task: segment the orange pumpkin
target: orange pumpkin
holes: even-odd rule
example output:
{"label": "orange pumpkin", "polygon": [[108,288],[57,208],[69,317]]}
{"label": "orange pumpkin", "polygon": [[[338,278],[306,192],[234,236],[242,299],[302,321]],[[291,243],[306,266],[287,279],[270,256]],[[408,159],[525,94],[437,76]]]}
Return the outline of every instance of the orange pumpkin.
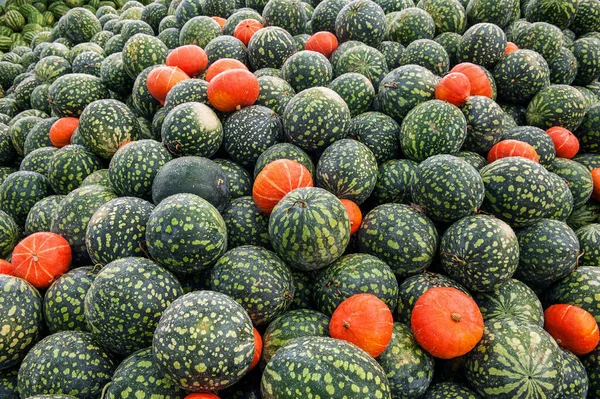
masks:
{"label": "orange pumpkin", "polygon": [[594,317],[588,312],[580,307],[566,304],[555,304],[546,309],[544,313],[544,327],[549,334],[553,337],[560,346],[579,356],[584,355],[595,349],[599,342],[599,331],[597,323]]}
{"label": "orange pumpkin", "polygon": [[216,61],[210,65],[206,72],[205,81],[210,82],[214,77],[222,72],[229,70],[236,69],[248,70],[245,64],[238,60],[226,58],[223,58]]}
{"label": "orange pumpkin", "polygon": [[465,104],[466,100],[471,94],[471,85],[469,79],[463,74],[458,72],[454,72],[448,74],[441,79],[435,91],[435,98],[439,100],[444,100],[458,107],[459,107]]}
{"label": "orange pumpkin", "polygon": [[10,275],[14,276],[14,268],[12,264],[5,260],[1,259],[0,262],[0,274]]}
{"label": "orange pumpkin", "polygon": [[358,205],[352,201],[347,199],[340,199],[345,208],[349,216],[351,229],[350,228],[350,233],[353,234],[359,229],[362,222],[362,213]]}
{"label": "orange pumpkin", "polygon": [[254,74],[246,70],[236,69],[223,72],[213,78],[209,83],[207,90],[208,100],[213,107],[222,112],[232,112],[254,104],[258,98],[260,90],[258,79]]}
{"label": "orange pumpkin", "polygon": [[313,187],[313,180],[309,170],[303,165],[293,160],[285,159],[278,159],[266,165],[257,176],[253,185],[252,195],[255,202],[260,211],[266,214],[270,214],[279,201],[288,193],[298,188],[309,187]]}
{"label": "orange pumpkin", "polygon": [[515,43],[511,42],[507,42],[506,50],[505,51],[504,55],[506,55],[512,52],[519,50],[518,46]]}
{"label": "orange pumpkin", "polygon": [[215,16],[211,17],[211,19],[212,19],[218,23],[222,30],[224,28],[226,21],[226,19],[221,17]]}
{"label": "orange pumpkin", "polygon": [[470,63],[462,63],[455,66],[450,72],[459,72],[465,75],[469,79],[471,88],[471,95],[485,96],[491,98],[493,93],[492,86],[490,81],[485,71],[478,65]]}
{"label": "orange pumpkin", "polygon": [[422,348],[435,357],[449,359],[464,355],[474,348],[483,336],[484,323],[482,315],[474,300],[459,290],[451,287],[434,287],[425,292],[416,302],[411,317],[411,326],[416,340]]}
{"label": "orange pumpkin", "polygon": [[205,71],[208,65],[208,58],[206,52],[200,47],[192,44],[181,46],[175,49],[167,56],[166,61],[167,66],[177,67],[191,77],[196,77]]}
{"label": "orange pumpkin", "polygon": [[209,393],[193,393],[188,395],[183,399],[219,399],[219,397],[217,395]]}
{"label": "orange pumpkin", "polygon": [[252,362],[248,371],[249,371],[255,368],[258,364],[260,360],[262,352],[263,345],[262,338],[260,334],[257,330],[258,329],[254,328],[254,339],[255,347],[254,356]]}
{"label": "orange pumpkin", "polygon": [[556,156],[562,158],[566,158],[571,159],[578,153],[580,146],[579,142],[576,136],[566,129],[562,127],[558,126],[550,127],[546,132],[551,138],[554,144],[556,152]]}
{"label": "orange pumpkin", "polygon": [[592,198],[597,201],[600,201],[600,168],[596,168],[591,171],[591,173],[593,180],[593,189]]}
{"label": "orange pumpkin", "polygon": [[369,294],[356,294],[345,300],[337,307],[332,316],[330,322],[329,327],[330,337],[347,341],[359,347],[375,358],[385,351],[391,340],[393,329],[393,317],[391,312],[385,303],[375,295]]}
{"label": "orange pumpkin", "polygon": [[254,19],[245,19],[237,24],[234,30],[234,36],[241,41],[247,46],[249,42],[252,37],[256,32],[264,27],[260,22]]}
{"label": "orange pumpkin", "polygon": [[146,85],[151,95],[163,105],[167,95],[173,86],[174,86],[179,82],[190,78],[186,73],[177,67],[161,66],[152,70],[148,75]]}
{"label": "orange pumpkin", "polygon": [[56,278],[68,271],[71,264],[72,256],[71,248],[67,240],[58,234],[47,232],[38,232],[27,237],[17,244],[13,250],[12,261],[15,275],[28,281],[37,288],[48,288]]}
{"label": "orange pumpkin", "polygon": [[60,148],[70,144],[70,141],[73,134],[78,127],[79,122],[78,118],[72,117],[64,117],[57,120],[51,127],[49,132],[49,136],[50,140],[55,147]]}
{"label": "orange pumpkin", "polygon": [[489,164],[501,158],[518,156],[530,159],[536,162],[539,162],[539,157],[534,147],[525,142],[517,140],[503,140],[491,147],[487,157]]}
{"label": "orange pumpkin", "polygon": [[338,45],[338,41],[336,36],[332,33],[327,31],[323,31],[321,32],[317,32],[310,37],[307,41],[305,45],[305,49],[308,50],[318,52],[329,58],[333,52],[337,49]]}

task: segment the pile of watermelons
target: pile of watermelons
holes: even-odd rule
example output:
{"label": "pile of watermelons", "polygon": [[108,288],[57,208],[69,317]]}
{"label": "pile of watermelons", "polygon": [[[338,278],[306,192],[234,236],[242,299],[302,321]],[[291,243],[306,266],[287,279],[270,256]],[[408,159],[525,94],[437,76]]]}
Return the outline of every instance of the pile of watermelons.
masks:
{"label": "pile of watermelons", "polygon": [[600,353],[597,324],[600,312],[600,0],[157,0],[153,2],[10,0],[0,15],[0,228],[0,354],[0,399],[83,399],[283,399],[600,398]]}

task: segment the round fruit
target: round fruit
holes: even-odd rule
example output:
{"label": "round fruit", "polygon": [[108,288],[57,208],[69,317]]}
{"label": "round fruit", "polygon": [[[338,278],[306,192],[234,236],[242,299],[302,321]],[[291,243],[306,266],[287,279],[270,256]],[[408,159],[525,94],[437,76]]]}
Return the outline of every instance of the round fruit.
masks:
{"label": "round fruit", "polygon": [[169,54],[166,59],[166,66],[177,67],[190,77],[196,77],[206,70],[208,63],[208,58],[206,52],[201,48],[195,45],[191,44],[178,47],[171,52]]}
{"label": "round fruit", "polygon": [[0,259],[0,274],[14,276],[14,268],[12,264],[11,263],[7,261],[2,259],[1,261]]}
{"label": "round fruit", "polygon": [[551,138],[554,143],[556,151],[556,156],[569,159],[573,158],[579,151],[580,146],[579,141],[575,135],[568,130],[562,127],[558,126],[550,127],[546,132]]}
{"label": "round fruit", "polygon": [[488,153],[487,159],[489,163],[491,163],[501,158],[517,156],[527,158],[536,162],[539,162],[539,157],[533,146],[525,142],[516,140],[512,140],[503,140],[492,147]]}
{"label": "round fruit", "polygon": [[600,168],[595,168],[591,170],[591,172],[593,180],[593,184],[594,190],[593,188],[592,198],[597,201],[600,201]]}
{"label": "round fruit", "polygon": [[49,132],[49,136],[50,140],[54,146],[60,148],[70,144],[71,138],[74,132],[77,128],[79,123],[79,119],[74,117],[65,117],[57,120],[51,127]]}
{"label": "round fruit", "polygon": [[471,84],[469,79],[465,74],[458,72],[451,72],[442,78],[436,88],[435,95],[435,99],[444,100],[458,107],[462,106],[471,94]]}
{"label": "round fruit", "polygon": [[490,98],[492,97],[492,86],[489,78],[484,69],[478,65],[470,63],[460,63],[451,69],[450,73],[456,72],[461,73],[467,77],[470,83],[471,91],[471,96],[484,96]]}
{"label": "round fruit", "polygon": [[593,316],[588,312],[577,306],[562,304],[555,304],[546,309],[544,313],[544,327],[549,334],[554,338],[559,345],[567,349],[578,356],[584,355],[594,350],[598,344],[599,340],[599,331],[597,323]]}
{"label": "round fruit", "polygon": [[216,61],[210,65],[206,72],[205,81],[209,82],[216,76],[221,73],[228,70],[237,69],[248,70],[247,66],[240,61],[235,59],[223,58]]}
{"label": "round fruit", "polygon": [[243,42],[245,46],[248,46],[250,40],[256,31],[261,30],[264,26],[260,22],[254,19],[246,19],[239,22],[236,26],[234,30],[233,36]]}
{"label": "round fruit", "polygon": [[164,105],[165,100],[170,90],[179,82],[190,78],[186,73],[177,67],[164,66],[160,66],[150,71],[146,81],[147,87],[151,95],[162,104]]}
{"label": "round fruit", "polygon": [[244,107],[253,105],[257,100],[260,90],[258,80],[255,75],[246,70],[238,69],[234,69],[218,73],[209,83],[207,91],[208,98],[212,106],[218,110],[224,112],[232,112],[240,109]]}
{"label": "round fruit", "polygon": [[362,221],[362,212],[359,206],[354,202],[350,200],[346,199],[342,199],[340,200],[346,209],[350,220],[350,235],[354,234],[360,228]]}
{"label": "round fruit", "polygon": [[308,50],[318,52],[329,58],[333,52],[337,49],[338,45],[338,41],[336,36],[333,33],[325,31],[314,33],[307,41],[305,45],[305,50]]}

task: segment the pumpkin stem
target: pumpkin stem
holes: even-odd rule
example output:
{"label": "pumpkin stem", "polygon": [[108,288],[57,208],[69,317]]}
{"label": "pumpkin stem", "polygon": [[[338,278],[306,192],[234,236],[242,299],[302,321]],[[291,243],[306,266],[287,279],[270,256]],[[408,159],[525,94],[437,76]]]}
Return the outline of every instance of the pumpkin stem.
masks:
{"label": "pumpkin stem", "polygon": [[343,323],[343,327],[347,329],[351,328],[350,327],[350,323],[348,321],[344,320]]}
{"label": "pumpkin stem", "polygon": [[34,254],[32,254],[32,259],[34,262],[38,262],[39,261],[38,257]]}
{"label": "pumpkin stem", "polygon": [[462,319],[460,314],[456,313],[452,313],[451,316],[452,320],[456,322],[460,322],[461,320]]}

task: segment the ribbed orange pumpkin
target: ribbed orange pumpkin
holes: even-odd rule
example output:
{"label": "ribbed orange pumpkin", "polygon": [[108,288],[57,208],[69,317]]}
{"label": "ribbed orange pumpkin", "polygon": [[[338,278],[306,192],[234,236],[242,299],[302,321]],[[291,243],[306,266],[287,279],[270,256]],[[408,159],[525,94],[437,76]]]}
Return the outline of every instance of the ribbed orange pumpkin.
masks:
{"label": "ribbed orange pumpkin", "polygon": [[179,82],[190,78],[186,73],[177,67],[161,66],[152,70],[148,75],[146,85],[151,95],[163,105],[167,95],[173,86],[174,86]]}
{"label": "ribbed orange pumpkin", "polygon": [[254,356],[252,362],[250,366],[249,371],[255,368],[258,364],[260,360],[262,352],[263,344],[262,338],[260,334],[256,328],[254,328],[254,339],[255,347]]}
{"label": "ribbed orange pumpkin", "polygon": [[571,159],[578,153],[580,146],[579,142],[576,136],[567,129],[559,126],[555,126],[550,128],[546,131],[553,141],[555,148],[557,157],[566,158]]}
{"label": "ribbed orange pumpkin", "polygon": [[350,222],[350,234],[353,234],[359,229],[362,222],[362,213],[359,206],[351,200],[345,199],[341,199],[342,204],[343,204],[349,216]]}
{"label": "ribbed orange pumpkin", "polygon": [[448,74],[441,79],[435,91],[435,98],[439,100],[444,100],[458,107],[463,106],[466,100],[471,94],[471,85],[469,79],[463,74],[458,72],[454,72]]}
{"label": "ribbed orange pumpkin", "polygon": [[208,63],[208,58],[206,52],[201,47],[191,44],[182,46],[175,49],[167,56],[166,61],[167,66],[177,67],[191,77],[196,77],[206,70]]}
{"label": "ribbed orange pumpkin", "polygon": [[313,187],[313,180],[309,170],[303,165],[293,160],[285,159],[278,159],[266,165],[257,176],[254,182],[252,195],[256,204],[260,211],[266,214],[270,214],[279,201],[288,193],[298,188],[309,187]]}
{"label": "ribbed orange pumpkin", "polygon": [[416,302],[411,317],[411,325],[415,338],[419,345],[433,356],[444,359],[449,359],[461,356],[473,349],[483,336],[484,323],[482,315],[474,300],[459,290],[451,287],[434,287],[425,292]]}
{"label": "ribbed orange pumpkin", "polygon": [[252,73],[246,70],[238,69],[223,72],[214,77],[209,83],[207,91],[208,100],[213,107],[222,112],[232,112],[254,104],[259,96],[260,89],[257,77]]}
{"label": "ribbed orange pumpkin", "polygon": [[14,268],[12,264],[7,261],[2,259],[1,261],[0,259],[0,274],[10,275],[14,276]]}
{"label": "ribbed orange pumpkin", "polygon": [[73,134],[78,127],[79,122],[78,118],[72,117],[64,117],[57,120],[51,127],[49,132],[49,136],[50,140],[55,147],[60,148],[70,144],[70,141]]}
{"label": "ribbed orange pumpkin", "polygon": [[534,147],[524,141],[512,140],[503,140],[493,146],[488,153],[487,159],[488,159],[489,164],[501,158],[518,156],[530,159],[536,162],[539,162],[539,157]]}
{"label": "ribbed orange pumpkin", "polygon": [[477,95],[491,98],[493,92],[491,83],[485,71],[478,65],[470,63],[461,63],[452,68],[451,72],[459,72],[465,75],[469,79],[471,87],[471,95],[473,96]]}
{"label": "ribbed orange pumpkin", "polygon": [[336,36],[330,32],[323,31],[314,33],[307,41],[305,45],[305,49],[308,50],[318,52],[329,58],[333,52],[337,49],[338,45],[338,41]]}
{"label": "ribbed orange pumpkin", "polygon": [[188,395],[183,399],[219,399],[219,397],[217,395],[209,393],[193,393]]}
{"label": "ribbed orange pumpkin", "polygon": [[234,30],[234,36],[241,41],[247,46],[249,42],[252,37],[256,32],[264,27],[260,22],[254,19],[245,19],[237,24]]}
{"label": "ribbed orange pumpkin", "polygon": [[375,295],[369,294],[355,294],[341,303],[336,309],[333,314],[330,321],[329,327],[330,337],[347,341],[357,346],[365,351],[374,358],[378,356],[385,351],[391,340],[393,329],[393,317],[391,312],[385,303]]}
{"label": "ribbed orange pumpkin", "polygon": [[17,244],[13,250],[12,263],[14,267],[14,274],[19,277],[25,279],[37,288],[48,288],[56,278],[68,271],[71,264],[72,256],[71,248],[67,240],[58,234],[47,232],[38,232],[27,237]]}
{"label": "ribbed orange pumpkin", "polygon": [[575,354],[579,356],[584,355],[595,349],[599,342],[599,331],[597,323],[594,317],[588,312],[580,307],[566,304],[555,304],[546,309],[544,313],[544,327],[549,334],[554,338],[559,345]]}
{"label": "ribbed orange pumpkin", "polygon": [[593,189],[592,198],[597,201],[600,201],[600,168],[596,168],[591,171],[591,173],[593,180]]}
{"label": "ribbed orange pumpkin", "polygon": [[240,60],[225,58],[223,58],[216,61],[207,68],[205,79],[209,83],[214,77],[222,72],[229,70],[236,69],[249,70]]}
{"label": "ribbed orange pumpkin", "polygon": [[221,17],[215,16],[211,17],[211,19],[212,19],[218,23],[222,30],[224,28],[226,21],[226,19]]}
{"label": "ribbed orange pumpkin", "polygon": [[506,50],[505,51],[504,55],[510,54],[512,52],[519,50],[518,46],[515,43],[511,42],[507,42]]}

